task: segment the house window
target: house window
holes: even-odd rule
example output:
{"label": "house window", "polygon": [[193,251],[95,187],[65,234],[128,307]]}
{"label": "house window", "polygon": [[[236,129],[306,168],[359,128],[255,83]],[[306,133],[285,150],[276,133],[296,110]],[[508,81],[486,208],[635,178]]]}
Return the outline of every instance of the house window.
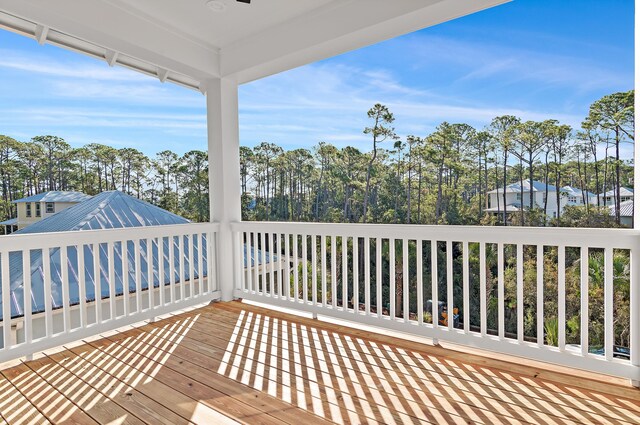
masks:
{"label": "house window", "polygon": [[516,195],[516,199],[517,201],[521,201],[522,199],[521,193],[517,193]]}
{"label": "house window", "polygon": [[45,210],[47,214],[53,214],[55,211],[55,207],[53,202],[47,202],[45,205]]}
{"label": "house window", "polygon": [[31,203],[26,203],[26,217],[30,218],[32,215]]}
{"label": "house window", "polygon": [[568,199],[570,203],[576,203],[577,201],[577,197],[573,196],[570,196]]}
{"label": "house window", "polygon": [[39,203],[35,203],[35,213],[36,217],[41,217],[41,204]]}

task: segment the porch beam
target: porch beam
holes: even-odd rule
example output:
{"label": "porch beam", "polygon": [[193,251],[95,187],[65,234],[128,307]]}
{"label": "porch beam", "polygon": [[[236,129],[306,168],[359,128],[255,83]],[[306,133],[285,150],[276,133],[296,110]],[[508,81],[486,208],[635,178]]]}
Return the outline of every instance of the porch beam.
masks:
{"label": "porch beam", "polygon": [[220,230],[218,234],[217,263],[218,276],[222,301],[230,301],[233,297],[233,290],[238,276],[234,276],[233,240],[232,238],[231,223],[241,221],[241,201],[238,110],[238,85],[236,80],[229,78],[207,80],[203,87],[206,91],[207,117],[208,132],[210,221],[220,223]]}

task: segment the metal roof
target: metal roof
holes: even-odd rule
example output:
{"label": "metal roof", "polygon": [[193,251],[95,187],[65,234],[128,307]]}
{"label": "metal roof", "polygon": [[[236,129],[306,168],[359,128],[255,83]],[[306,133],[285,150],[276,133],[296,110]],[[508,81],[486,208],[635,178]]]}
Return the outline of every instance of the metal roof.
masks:
{"label": "metal roof", "polygon": [[70,191],[48,191],[13,201],[13,203],[36,202],[57,202],[78,203],[86,200],[91,198],[91,196],[80,192]]}
{"label": "metal roof", "polygon": [[[190,223],[187,219],[118,191],[104,192],[12,234],[38,233],[151,226]],[[114,262],[116,295],[123,295],[125,284],[130,293],[136,290],[135,254],[133,241],[127,241],[128,276],[124,278],[122,270],[123,259],[121,243],[114,243]],[[11,252],[9,256],[11,299],[11,316],[16,317],[24,314],[24,304],[22,252]],[[44,273],[41,249],[30,251],[32,289],[31,293],[32,311],[36,313],[44,311]],[[50,250],[51,290],[51,302],[54,309],[62,306],[62,273],[60,248]],[[157,243],[152,244],[153,287],[159,287],[159,248],[162,249],[165,286],[171,282],[169,262],[170,243],[169,238],[164,238],[160,248]],[[70,305],[79,304],[79,290],[78,255],[76,247],[67,247]],[[93,258],[93,246],[84,246],[86,294],[86,302],[96,300],[95,294]],[[99,261],[101,297],[106,299],[109,295],[109,287],[108,248],[106,244],[99,244]],[[147,256],[147,242],[143,240],[140,247],[141,288],[145,290],[149,288],[149,282],[146,273],[148,261]],[[268,264],[277,257],[258,249],[257,256],[257,265]],[[198,245],[194,243],[195,278],[198,278],[199,260]],[[174,283],[179,281],[179,255],[174,256]],[[255,253],[251,249],[250,262],[253,268],[256,264]],[[173,237],[174,252],[178,251],[179,237]],[[207,240],[203,235],[201,245],[203,250],[207,250]],[[203,275],[206,276],[207,262],[204,258],[202,267]],[[184,253],[184,262],[190,264],[187,251]],[[185,281],[190,279],[187,267],[185,271]],[[183,236],[186,247],[189,236]],[[248,261],[245,254],[244,265],[246,269]],[[0,311],[3,303],[0,296]]]}
{"label": "metal roof", "polygon": [[13,218],[8,220],[0,222],[0,225],[16,225],[18,221],[18,219],[17,218]]}
{"label": "metal roof", "polygon": [[[517,193],[521,191],[521,185],[524,192],[529,192],[531,187],[529,180],[524,180],[526,181],[520,182],[512,183],[506,186],[506,193]],[[533,180],[533,192],[545,191],[545,183],[538,181]],[[499,188],[488,192],[489,193],[503,193],[503,188]],[[549,192],[556,192],[556,186],[548,184]]]}
{"label": "metal roof", "polygon": [[[621,202],[620,205],[620,216],[623,217],[633,217],[634,207],[634,201],[632,200],[626,200],[628,201]],[[615,204],[608,207],[610,216],[615,216],[616,211],[616,207]]]}
{"label": "metal roof", "polygon": [[[620,196],[633,196],[634,192],[633,188],[621,187],[620,190]],[[603,197],[611,197],[616,196],[614,188],[604,193],[599,194],[598,196]]]}

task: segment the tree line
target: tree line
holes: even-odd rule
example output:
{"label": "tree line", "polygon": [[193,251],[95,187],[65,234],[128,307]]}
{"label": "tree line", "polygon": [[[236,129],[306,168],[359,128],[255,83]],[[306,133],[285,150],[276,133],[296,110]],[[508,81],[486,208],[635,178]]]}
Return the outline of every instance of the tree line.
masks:
{"label": "tree line", "polygon": [[[620,187],[632,185],[633,164],[620,156],[625,144],[634,143],[634,91],[608,94],[592,104],[579,130],[552,119],[541,121],[525,121],[510,115],[496,117],[485,128],[477,129],[467,124],[442,122],[430,135],[399,138],[394,127],[395,117],[386,105],[376,104],[367,113],[370,123],[362,132],[370,138],[371,150],[367,152],[351,146],[340,148],[322,141],[311,149],[301,148],[286,151],[275,143],[263,142],[253,148],[243,146],[239,149],[243,220],[441,224],[491,224],[587,226],[613,226],[620,223]],[[10,201],[49,190],[73,190],[94,194],[107,190],[120,190],[195,221],[205,221],[209,219],[208,164],[206,151],[193,150],[181,156],[166,149],[152,157],[132,148],[118,149],[93,142],[74,149],[61,137],[47,135],[24,142],[0,135],[0,174],[1,182],[0,219],[15,217],[15,208]],[[585,198],[587,192],[600,193],[613,189],[617,214],[612,218],[597,198],[596,205],[569,209],[555,220],[547,220],[547,204],[515,214],[498,211],[497,215],[485,215],[487,192],[514,182],[538,180],[559,187],[567,185],[579,188]],[[506,205],[506,193],[502,193],[502,205]]]}
{"label": "tree line", "polygon": [[62,138],[55,136],[38,136],[25,143],[9,137],[0,135],[0,173],[2,198],[0,202],[0,217],[4,220],[15,216],[16,212],[12,201],[39,193],[52,190],[69,191],[78,191],[91,195],[110,190],[120,190],[195,221],[207,221],[209,216],[208,160],[206,152],[197,150],[190,151],[181,156],[168,150],[157,153],[152,159],[133,147],[119,149],[96,143],[91,143],[75,149]]}
{"label": "tree line", "polygon": [[[425,138],[411,135],[401,140],[393,127],[395,117],[386,105],[376,104],[367,112],[371,123],[362,131],[371,138],[371,151],[365,152],[350,146],[340,149],[328,143],[321,142],[310,150],[302,148],[286,151],[274,143],[264,142],[253,148],[241,147],[241,172],[244,219],[304,221],[440,224],[488,224],[610,226],[620,223],[620,187],[632,185],[633,165],[620,157],[625,145],[634,143],[634,91],[606,95],[592,104],[580,128],[574,129],[553,119],[541,121],[525,121],[510,115],[496,117],[485,128],[477,129],[469,125],[444,122]],[[580,189],[586,207],[575,209],[567,217],[549,221],[547,204],[512,215],[499,210],[497,217],[484,214],[488,192],[514,182],[538,180],[559,188],[568,185]],[[616,214],[611,220],[599,197],[591,208],[586,194],[605,192],[612,189],[614,193]],[[560,191],[556,191],[558,216],[560,217]],[[507,205],[506,192],[502,192],[502,205]],[[528,205],[535,205],[531,191]],[[521,188],[521,200],[526,198]]]}

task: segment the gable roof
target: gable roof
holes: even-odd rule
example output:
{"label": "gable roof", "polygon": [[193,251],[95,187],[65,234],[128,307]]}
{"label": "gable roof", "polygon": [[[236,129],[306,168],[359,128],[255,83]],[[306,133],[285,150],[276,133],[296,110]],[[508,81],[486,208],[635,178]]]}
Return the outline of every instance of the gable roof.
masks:
{"label": "gable roof", "polygon": [[[634,192],[633,188],[621,187],[620,190],[620,196],[634,196]],[[615,194],[615,190],[613,189],[603,193],[602,193],[597,196],[602,197],[611,197],[616,196]]]}
{"label": "gable roof", "polygon": [[[620,203],[620,217],[633,217],[634,207],[634,202],[631,198],[631,200],[624,201]],[[616,216],[616,205],[612,205],[608,207],[610,216]]]}
{"label": "gable roof", "polygon": [[[521,186],[523,192],[528,193],[530,192],[530,188],[531,186],[529,180],[525,180],[521,182],[512,183],[506,186],[506,193],[519,193],[521,190]],[[545,191],[546,187],[545,183],[538,181],[533,180],[533,192],[538,192]],[[504,188],[498,188],[488,192],[489,194],[494,193],[504,193]],[[549,192],[556,192],[556,186],[548,184]]]}
{"label": "gable roof", "polygon": [[59,202],[78,203],[86,200],[92,197],[81,192],[69,191],[49,191],[27,197],[13,201],[13,203],[36,202]]}
{"label": "gable roof", "polygon": [[[561,192],[566,193],[570,196],[582,197],[583,195],[583,191],[579,188],[572,187],[567,185],[567,186],[562,187]],[[593,193],[588,191],[585,191],[585,193],[586,197],[590,198],[594,198],[597,196]]]}

